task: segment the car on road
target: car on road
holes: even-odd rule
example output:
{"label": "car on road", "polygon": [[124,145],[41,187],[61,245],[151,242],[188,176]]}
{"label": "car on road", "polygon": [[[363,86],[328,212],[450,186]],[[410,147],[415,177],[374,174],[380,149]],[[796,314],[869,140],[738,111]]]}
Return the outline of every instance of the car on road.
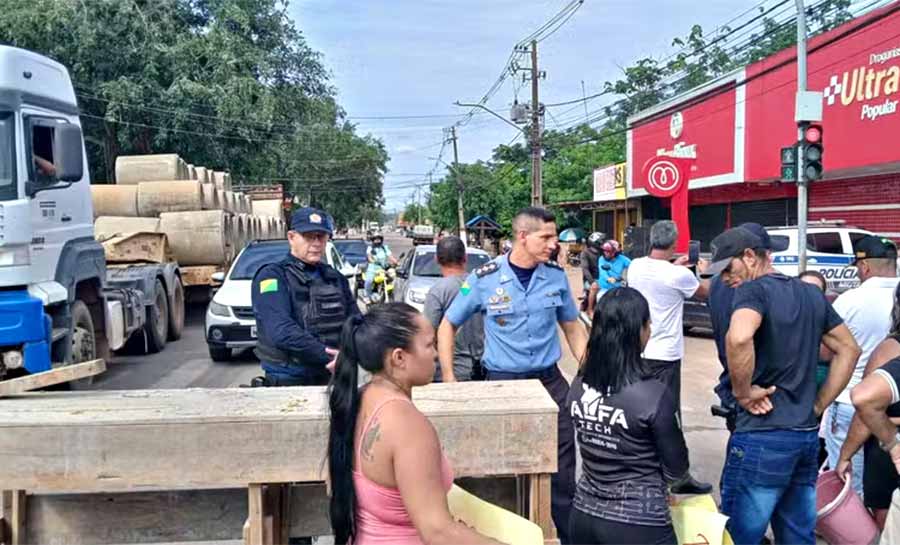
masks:
{"label": "car on road", "polygon": [[[394,289],[394,300],[407,303],[419,310],[423,311],[426,296],[429,290],[441,277],[441,270],[436,259],[436,245],[420,245],[400,257]],[[467,260],[466,268],[469,273],[491,260],[491,256],[484,250],[468,247],[466,252]]]}
{"label": "car on road", "polygon": [[[242,250],[227,273],[216,273],[214,280],[223,282],[208,305],[205,321],[206,336],[210,357],[215,361],[227,361],[231,358],[233,349],[243,349],[255,347],[257,343],[257,333],[255,316],[253,311],[251,286],[254,276],[263,265],[280,261],[289,253],[289,246],[287,240],[252,241]],[[350,282],[351,288],[356,285],[356,277],[360,275],[356,266],[346,262],[332,242],[328,242],[325,251],[325,262],[341,272]]]}
{"label": "car on road", "polygon": [[357,284],[350,286],[354,288],[354,295],[357,295],[364,287],[364,273],[368,263],[367,258],[367,252],[369,245],[367,241],[361,238],[344,238],[340,239],[333,239],[333,244],[343,256],[346,262],[358,267]]}

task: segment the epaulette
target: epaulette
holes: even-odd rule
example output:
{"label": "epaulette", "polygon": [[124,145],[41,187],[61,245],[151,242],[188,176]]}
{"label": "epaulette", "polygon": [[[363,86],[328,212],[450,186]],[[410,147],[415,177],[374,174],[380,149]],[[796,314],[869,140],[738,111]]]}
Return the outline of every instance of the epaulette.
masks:
{"label": "epaulette", "polygon": [[481,278],[487,275],[497,272],[499,270],[499,266],[496,262],[492,261],[480,267],[474,271],[475,275],[479,278]]}
{"label": "epaulette", "polygon": [[564,270],[563,267],[556,262],[551,260],[549,260],[544,263],[547,267],[553,268],[559,270]]}

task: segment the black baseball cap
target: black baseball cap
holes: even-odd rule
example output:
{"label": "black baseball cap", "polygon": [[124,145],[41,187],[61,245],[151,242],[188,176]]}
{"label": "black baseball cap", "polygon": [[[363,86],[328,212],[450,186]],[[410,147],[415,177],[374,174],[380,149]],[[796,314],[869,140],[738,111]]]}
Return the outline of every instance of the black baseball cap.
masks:
{"label": "black baseball cap", "polygon": [[854,264],[859,260],[872,258],[897,259],[898,253],[895,243],[888,239],[873,235],[866,235],[856,241],[854,245]]}
{"label": "black baseball cap", "polygon": [[740,256],[748,249],[758,249],[765,248],[763,242],[760,237],[744,227],[736,227],[725,231],[713,239],[711,246],[713,251],[712,262],[705,272],[703,276],[715,276],[725,270],[730,264],[732,259]]}
{"label": "black baseball cap", "polygon": [[330,235],[333,233],[333,227],[331,217],[325,212],[319,209],[310,207],[304,207],[296,210],[292,213],[290,230],[300,233],[311,232],[324,232]]}
{"label": "black baseball cap", "polygon": [[761,224],[752,222],[740,224],[738,227],[745,229],[757,236],[761,240],[763,248],[773,252],[779,252],[787,250],[788,246],[788,241],[787,237],[780,237],[776,239],[772,239],[765,228]]}

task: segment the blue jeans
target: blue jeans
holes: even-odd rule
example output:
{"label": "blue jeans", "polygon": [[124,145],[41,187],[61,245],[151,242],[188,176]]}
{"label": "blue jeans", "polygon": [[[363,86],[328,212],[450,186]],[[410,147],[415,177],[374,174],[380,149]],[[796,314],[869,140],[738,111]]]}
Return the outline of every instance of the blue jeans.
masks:
{"label": "blue jeans", "polygon": [[729,441],[722,481],[722,513],[730,517],[726,527],[736,545],[759,545],[771,521],[776,544],[815,544],[814,530],[816,519],[816,492],[818,440],[816,431],[773,430],[734,433]]}
{"label": "blue jeans", "polygon": [[[842,446],[847,437],[855,410],[851,404],[834,402],[828,409],[827,418],[822,420],[821,424],[824,429],[825,444],[828,455],[828,464],[831,469],[836,468]],[[864,452],[862,448],[851,458],[852,470],[852,486],[859,496],[863,497]]]}

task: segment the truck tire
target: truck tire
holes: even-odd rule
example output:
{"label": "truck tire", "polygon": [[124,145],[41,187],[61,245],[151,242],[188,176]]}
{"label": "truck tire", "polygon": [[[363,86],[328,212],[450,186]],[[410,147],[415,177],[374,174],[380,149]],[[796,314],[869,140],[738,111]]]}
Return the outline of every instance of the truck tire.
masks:
{"label": "truck tire", "polygon": [[185,321],[185,295],[182,282],[179,277],[175,277],[174,287],[173,285],[171,304],[169,310],[169,318],[168,341],[176,341],[182,337]]}
{"label": "truck tire", "polygon": [[165,346],[168,335],[169,327],[169,312],[168,297],[161,280],[156,278],[155,285],[155,296],[154,303],[146,308],[147,320],[144,327],[144,333],[146,337],[146,352],[149,354],[160,352]]}
{"label": "truck tire", "polygon": [[[69,364],[76,364],[96,359],[96,339],[93,321],[90,311],[85,303],[80,300],[76,300],[71,307],[71,317],[73,326],[72,337],[72,352]],[[70,383],[72,389],[86,389],[93,384],[93,375]]]}
{"label": "truck tire", "polygon": [[211,359],[215,362],[226,362],[231,360],[232,356],[232,349],[225,347],[215,347],[208,344],[209,354]]}

